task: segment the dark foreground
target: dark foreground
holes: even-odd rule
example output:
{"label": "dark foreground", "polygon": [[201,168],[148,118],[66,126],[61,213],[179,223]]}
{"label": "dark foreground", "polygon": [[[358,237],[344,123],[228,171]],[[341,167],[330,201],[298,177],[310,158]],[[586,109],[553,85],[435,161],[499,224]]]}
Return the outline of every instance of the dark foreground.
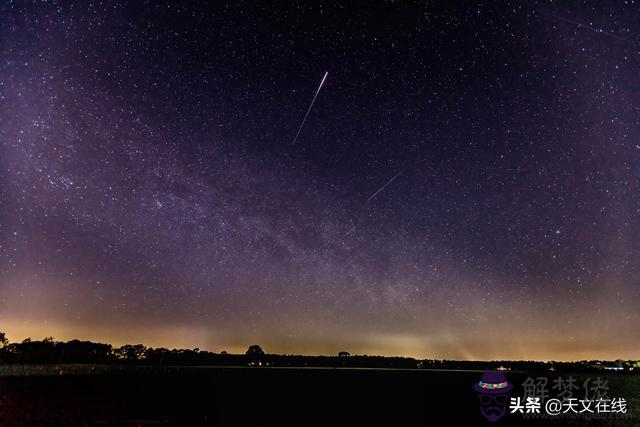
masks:
{"label": "dark foreground", "polygon": [[456,425],[609,425],[640,426],[640,376],[621,373],[576,374],[544,372],[538,373],[505,373],[515,387],[511,395],[522,395],[522,384],[527,378],[548,377],[550,396],[555,396],[556,391],[552,389],[553,380],[559,376],[576,378],[579,386],[589,377],[606,379],[609,397],[625,397],[628,403],[628,414],[622,418],[590,419],[584,416],[577,416],[570,419],[526,419],[521,415],[508,415],[494,424],[486,422],[479,413],[479,399],[471,385],[480,378],[480,372],[458,371],[327,369],[235,368],[196,368],[88,367],[67,366],[63,367],[17,367],[0,369],[0,426],[96,426],[100,425],[251,426],[415,426],[442,425],[443,420]]}

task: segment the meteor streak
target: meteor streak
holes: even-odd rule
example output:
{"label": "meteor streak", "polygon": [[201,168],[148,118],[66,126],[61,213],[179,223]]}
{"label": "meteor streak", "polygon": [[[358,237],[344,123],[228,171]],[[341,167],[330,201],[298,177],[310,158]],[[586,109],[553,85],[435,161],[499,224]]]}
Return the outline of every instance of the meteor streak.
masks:
{"label": "meteor streak", "polygon": [[292,145],[295,144],[298,138],[309,114],[321,89],[323,85],[328,74],[326,71],[315,94],[302,121],[294,139],[293,140]]}
{"label": "meteor streak", "polygon": [[[404,169],[403,169],[388,181],[374,193],[369,197],[365,203],[368,203],[380,193],[395,180],[404,172]],[[345,237],[349,235],[356,230],[357,224],[360,220],[359,218],[356,218],[353,225],[352,226],[349,230],[344,236]]]}
{"label": "meteor streak", "polygon": [[367,199],[367,202],[371,201],[373,198],[381,192],[396,179],[401,175],[403,171],[401,171],[392,178],[374,193]]}

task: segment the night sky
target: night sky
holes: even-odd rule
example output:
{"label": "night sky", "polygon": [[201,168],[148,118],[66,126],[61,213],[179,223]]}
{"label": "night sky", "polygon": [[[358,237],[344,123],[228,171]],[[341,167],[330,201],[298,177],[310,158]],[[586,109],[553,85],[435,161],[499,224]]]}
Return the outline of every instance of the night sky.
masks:
{"label": "night sky", "polygon": [[368,8],[303,2],[288,10],[263,3],[103,1],[24,1],[3,1],[0,7],[0,328],[11,340],[55,338],[240,352],[257,343],[268,352],[306,354],[392,354],[426,358],[527,359],[639,358],[640,346],[640,5],[629,2],[516,2],[366,3]]}

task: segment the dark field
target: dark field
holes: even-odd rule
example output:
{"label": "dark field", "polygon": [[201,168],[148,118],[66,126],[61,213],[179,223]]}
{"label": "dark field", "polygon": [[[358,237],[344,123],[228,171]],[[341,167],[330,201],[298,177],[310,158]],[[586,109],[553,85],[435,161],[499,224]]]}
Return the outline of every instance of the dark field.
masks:
{"label": "dark field", "polygon": [[245,426],[416,426],[441,425],[443,420],[460,425],[640,425],[640,376],[621,373],[572,374],[547,372],[537,373],[506,372],[508,380],[515,385],[512,396],[522,395],[522,384],[527,377],[548,376],[551,397],[555,396],[550,383],[559,376],[577,378],[580,386],[587,377],[607,379],[609,397],[624,397],[628,403],[628,414],[623,418],[591,419],[581,416],[571,419],[545,419],[525,420],[522,415],[508,415],[494,424],[486,422],[480,415],[477,395],[471,387],[479,379],[481,372],[458,371],[341,369],[173,367],[152,368],[138,367],[72,366],[52,367],[0,366],[0,426],[108,425]]}

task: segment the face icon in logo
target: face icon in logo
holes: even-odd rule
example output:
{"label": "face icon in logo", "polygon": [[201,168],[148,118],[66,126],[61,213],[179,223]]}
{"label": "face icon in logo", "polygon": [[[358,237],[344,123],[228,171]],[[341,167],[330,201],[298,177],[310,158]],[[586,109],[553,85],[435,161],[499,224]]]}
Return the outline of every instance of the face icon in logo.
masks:
{"label": "face icon in logo", "polygon": [[508,392],[512,390],[513,384],[509,383],[502,372],[496,371],[484,371],[479,382],[472,386],[479,393],[480,407],[481,414],[488,420],[492,422],[497,421],[505,415],[509,398]]}

